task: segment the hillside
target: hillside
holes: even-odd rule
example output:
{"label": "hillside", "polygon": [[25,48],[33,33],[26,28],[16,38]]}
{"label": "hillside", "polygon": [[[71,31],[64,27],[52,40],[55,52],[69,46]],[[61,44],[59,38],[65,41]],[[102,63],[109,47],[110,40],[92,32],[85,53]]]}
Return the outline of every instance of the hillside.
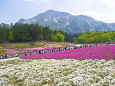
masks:
{"label": "hillside", "polygon": [[106,23],[99,21],[96,20],[91,17],[83,15],[75,15],[77,16],[64,12],[60,12],[53,10],[49,10],[43,13],[41,13],[34,17],[30,19],[21,19],[16,23],[29,24],[36,24],[36,23],[42,26],[48,26],[52,29],[55,29],[67,32],[73,34],[82,32],[97,31],[115,31],[115,23]]}

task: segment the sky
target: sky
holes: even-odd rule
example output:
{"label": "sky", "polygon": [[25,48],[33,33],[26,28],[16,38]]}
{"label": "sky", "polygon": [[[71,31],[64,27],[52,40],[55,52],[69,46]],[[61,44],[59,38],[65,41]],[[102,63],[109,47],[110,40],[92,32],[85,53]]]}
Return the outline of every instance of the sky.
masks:
{"label": "sky", "polygon": [[95,18],[97,20],[102,21],[108,23],[115,23],[115,0],[0,0],[0,23],[8,23],[8,24],[12,23],[16,23],[19,19],[23,18],[25,19],[29,19],[39,14],[40,13],[42,13],[50,9],[62,12],[67,12],[74,15],[85,15]]}

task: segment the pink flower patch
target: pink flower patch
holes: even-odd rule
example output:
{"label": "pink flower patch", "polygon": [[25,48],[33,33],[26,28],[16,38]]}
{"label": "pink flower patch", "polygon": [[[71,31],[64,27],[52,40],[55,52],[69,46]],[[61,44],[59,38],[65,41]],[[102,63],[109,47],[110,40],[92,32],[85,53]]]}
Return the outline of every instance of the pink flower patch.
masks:
{"label": "pink flower patch", "polygon": [[[107,59],[105,60],[115,59],[115,45],[110,45],[112,46],[100,46],[90,47],[80,48],[68,50],[60,51],[52,52],[48,53],[40,54],[31,55],[22,57],[20,58],[31,59]],[[50,49],[49,47],[48,49]]]}

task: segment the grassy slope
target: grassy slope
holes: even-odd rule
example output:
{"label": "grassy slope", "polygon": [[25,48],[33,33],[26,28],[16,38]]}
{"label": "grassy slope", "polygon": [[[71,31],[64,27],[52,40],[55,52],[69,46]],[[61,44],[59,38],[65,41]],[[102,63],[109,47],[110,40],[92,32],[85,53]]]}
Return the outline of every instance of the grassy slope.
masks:
{"label": "grassy slope", "polygon": [[2,55],[6,53],[6,51],[4,50],[0,50],[0,55]]}
{"label": "grassy slope", "polygon": [[[11,45],[11,47],[16,48],[28,48],[41,47],[47,47],[48,44],[54,44],[55,46],[60,45],[67,45],[69,43],[63,42],[38,42],[40,43],[34,42],[36,43],[29,43],[21,44],[17,44]],[[52,47],[53,47],[53,46],[52,45]]]}

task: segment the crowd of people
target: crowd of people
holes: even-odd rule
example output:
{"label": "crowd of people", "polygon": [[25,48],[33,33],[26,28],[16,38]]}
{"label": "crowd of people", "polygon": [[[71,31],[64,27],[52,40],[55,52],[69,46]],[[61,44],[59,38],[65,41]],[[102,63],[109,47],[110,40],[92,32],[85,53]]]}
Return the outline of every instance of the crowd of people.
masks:
{"label": "crowd of people", "polygon": [[10,55],[6,55],[8,54],[4,55],[0,55],[0,59],[10,58]]}
{"label": "crowd of people", "polygon": [[79,45],[81,46],[71,45],[60,48],[47,49],[37,50],[39,51],[35,51],[31,52],[33,51],[29,52],[25,52],[21,54],[9,55],[8,54],[4,55],[0,55],[0,59],[5,59],[15,56],[13,57],[25,56],[35,54],[41,54],[50,52],[54,52],[58,51],[67,50],[79,48],[88,47],[97,46],[93,44],[91,45]]}
{"label": "crowd of people", "polygon": [[[11,55],[6,54],[4,55],[0,55],[0,59],[6,59],[11,57]],[[18,54],[15,54],[15,57],[18,57]]]}
{"label": "crowd of people", "polygon": [[[17,57],[30,55],[37,54],[41,54],[50,52],[54,52],[58,51],[67,50],[79,48],[89,47],[98,46],[97,44],[82,44],[78,45],[74,44],[71,44],[71,45],[59,48],[47,49],[38,50],[38,51],[25,52],[21,54],[16,54],[12,56],[7,54],[5,55],[0,55],[0,59],[6,59],[12,57]],[[109,44],[108,42],[107,45]]]}

